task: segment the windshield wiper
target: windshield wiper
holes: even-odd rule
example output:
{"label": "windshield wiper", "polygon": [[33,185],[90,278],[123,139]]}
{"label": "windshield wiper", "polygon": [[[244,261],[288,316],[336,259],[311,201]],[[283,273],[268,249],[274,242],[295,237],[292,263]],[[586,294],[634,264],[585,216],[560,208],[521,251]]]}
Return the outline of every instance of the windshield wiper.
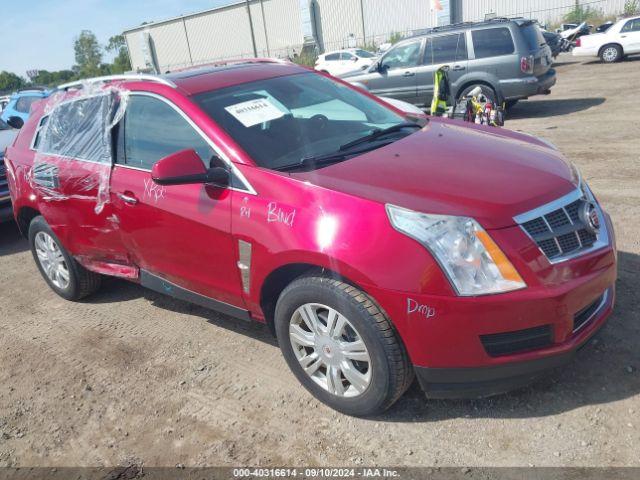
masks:
{"label": "windshield wiper", "polygon": [[306,157],[303,158],[298,162],[277,167],[273,170],[284,171],[302,169],[324,166],[342,161],[349,157],[370,151],[376,148],[393,143],[389,141],[381,145],[371,146],[351,151],[339,151],[328,154],[316,156]]}
{"label": "windshield wiper", "polygon": [[375,140],[381,137],[392,133],[397,132],[405,128],[410,128],[421,129],[422,127],[416,123],[410,122],[405,122],[383,129],[376,129],[371,133],[365,136],[352,141],[347,143],[340,146],[339,151],[345,151],[355,146]]}

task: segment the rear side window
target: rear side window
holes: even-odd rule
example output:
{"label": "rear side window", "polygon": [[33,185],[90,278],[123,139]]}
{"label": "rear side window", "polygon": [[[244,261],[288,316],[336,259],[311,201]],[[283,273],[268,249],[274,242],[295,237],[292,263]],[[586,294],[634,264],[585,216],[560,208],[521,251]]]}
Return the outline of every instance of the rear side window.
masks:
{"label": "rear side window", "polygon": [[156,98],[138,95],[131,95],[124,120],[124,156],[119,155],[118,163],[144,169],[151,169],[156,162],[164,157],[185,149],[194,149],[199,155],[207,168],[214,152],[210,146],[202,137],[176,110],[166,103]]}
{"label": "rear side window", "polygon": [[622,32],[640,31],[640,19],[635,19],[627,22],[623,27],[621,31]]}
{"label": "rear side window", "polygon": [[334,53],[336,54],[329,54],[325,56],[325,61],[336,61],[340,59],[340,54],[338,53]]}
{"label": "rear side window", "polygon": [[527,44],[530,51],[533,51],[538,49],[546,43],[545,37],[540,29],[536,24],[529,23],[519,27],[522,34]]}
{"label": "rear side window", "polygon": [[15,110],[21,113],[29,113],[32,104],[36,101],[40,100],[41,97],[35,96],[23,96],[18,99],[16,103]]}
{"label": "rear side window", "polygon": [[48,120],[49,116],[45,116],[43,117],[42,117],[38,124],[35,135],[33,141],[32,149],[37,150],[38,150],[42,136],[42,130],[46,124]]}
{"label": "rear side window", "polygon": [[472,31],[472,36],[475,53],[475,57],[479,59],[497,56],[512,54],[516,51],[511,34],[509,29],[504,27],[499,27]]}
{"label": "rear side window", "polygon": [[427,45],[425,50],[424,61],[424,65],[436,65],[440,64],[467,60],[466,38],[464,34],[455,34],[451,35],[439,36],[427,40]]}
{"label": "rear side window", "polygon": [[115,95],[107,94],[76,100],[68,101],[60,104],[52,111],[47,120],[43,118],[41,127],[42,131],[35,140],[38,145],[38,150],[47,154],[100,163],[111,163],[112,159],[111,138],[107,133],[107,124],[111,121],[116,104]]}

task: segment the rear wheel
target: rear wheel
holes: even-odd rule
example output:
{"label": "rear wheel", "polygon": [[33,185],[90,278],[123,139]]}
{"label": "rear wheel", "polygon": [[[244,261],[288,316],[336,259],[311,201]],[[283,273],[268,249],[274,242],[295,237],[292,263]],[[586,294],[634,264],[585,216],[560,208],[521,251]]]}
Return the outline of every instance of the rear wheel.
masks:
{"label": "rear wheel", "polygon": [[293,373],[308,391],[325,404],[347,415],[363,416],[381,413],[393,404],[404,392],[412,382],[414,374],[403,344],[393,329],[389,320],[376,304],[364,293],[355,287],[335,279],[319,276],[306,276],[293,281],[281,294],[276,307],[275,322],[277,337],[284,356]]}
{"label": "rear wheel", "polygon": [[623,56],[622,48],[618,45],[607,45],[601,49],[600,56],[601,60],[605,63],[613,63],[617,62],[621,60]]}
{"label": "rear wheel", "polygon": [[473,84],[463,89],[459,96],[458,100],[459,100],[465,97],[472,91],[478,87],[481,87],[482,92],[493,105],[497,105],[497,95],[494,89],[486,85],[482,84]]}
{"label": "rear wheel", "polygon": [[32,221],[29,227],[29,240],[33,256],[41,274],[52,290],[62,297],[68,300],[78,300],[94,292],[99,288],[101,281],[101,276],[82,267],[64,248],[57,237],[42,216],[37,216]]}

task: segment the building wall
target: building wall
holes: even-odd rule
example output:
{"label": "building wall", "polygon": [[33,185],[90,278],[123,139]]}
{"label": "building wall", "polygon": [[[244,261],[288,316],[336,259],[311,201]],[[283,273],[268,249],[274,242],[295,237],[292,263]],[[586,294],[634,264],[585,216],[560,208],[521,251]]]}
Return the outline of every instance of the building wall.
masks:
{"label": "building wall", "polygon": [[[231,58],[253,57],[253,50],[249,22],[245,2],[241,2],[229,6],[139,27],[125,31],[125,35],[128,45],[134,70],[146,69],[143,33],[148,31],[161,71],[174,70],[178,68]],[[250,6],[258,56],[285,57],[302,48],[304,38],[299,0],[263,0],[262,7],[259,0],[252,0]]]}
{"label": "building wall", "polygon": [[[522,16],[535,19],[544,24],[557,22],[561,21],[563,16],[575,7],[575,0],[462,0],[462,21],[471,21],[484,20],[486,13],[494,13],[498,16]],[[579,0],[582,6],[599,9],[606,15],[617,14],[623,11],[625,0]]]}
{"label": "building wall", "polygon": [[311,0],[316,34],[322,50],[328,51],[353,46],[354,41],[358,45],[383,43],[393,33],[407,33],[414,30],[426,28],[436,25],[436,14],[431,8],[431,1],[425,0]]}

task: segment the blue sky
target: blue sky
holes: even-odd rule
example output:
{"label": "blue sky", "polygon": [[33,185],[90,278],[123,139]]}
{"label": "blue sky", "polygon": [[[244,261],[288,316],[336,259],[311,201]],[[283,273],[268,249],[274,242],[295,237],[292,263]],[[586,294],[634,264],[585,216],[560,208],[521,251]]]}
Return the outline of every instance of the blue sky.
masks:
{"label": "blue sky", "polygon": [[3,32],[3,40],[0,45],[0,71],[7,70],[26,77],[26,70],[35,69],[57,70],[70,68],[75,62],[73,48],[74,39],[84,28],[93,31],[104,45],[110,36],[121,33],[126,28],[138,25],[145,21],[154,21],[203,10],[238,1],[236,0],[26,0],[0,0],[0,32]]}

